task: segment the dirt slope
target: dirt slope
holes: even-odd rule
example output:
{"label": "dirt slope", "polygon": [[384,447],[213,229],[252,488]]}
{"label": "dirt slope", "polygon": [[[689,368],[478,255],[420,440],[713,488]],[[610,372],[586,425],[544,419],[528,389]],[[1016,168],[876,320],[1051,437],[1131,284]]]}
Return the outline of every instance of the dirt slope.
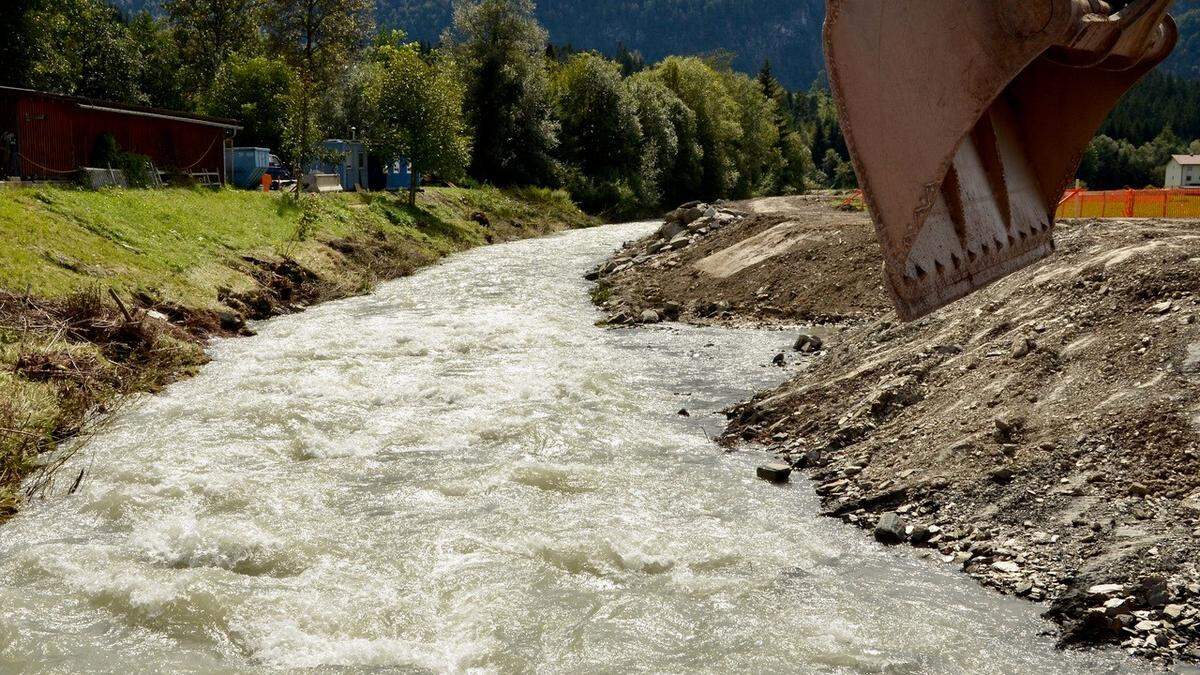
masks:
{"label": "dirt slope", "polygon": [[[1066,643],[1110,642],[1154,659],[1200,660],[1200,223],[1154,221],[1066,223],[1059,229],[1060,254],[915,324],[900,325],[883,304],[875,249],[865,217],[794,201],[749,205],[756,212],[676,252],[680,264],[662,275],[656,258],[606,278],[612,297],[632,308],[671,302],[690,309],[718,296],[729,304],[722,321],[771,323],[804,318],[852,317],[859,320],[834,333],[791,382],[732,411],[726,442],[763,442],[812,475],[829,514],[875,531],[880,541],[918,544],[933,563],[959,566],[986,585],[1051,604],[1049,616],[1063,624]],[[797,240],[787,254],[739,269],[729,284],[697,264],[754,239],[786,219],[822,236]],[[792,301],[773,290],[818,289]],[[745,291],[768,286],[766,299]]]}
{"label": "dirt slope", "polygon": [[[883,261],[874,242],[874,228],[866,214],[830,209],[827,198],[792,197],[721,206],[724,211],[741,216],[727,226],[704,218],[691,234],[692,241],[684,247],[647,256],[646,249],[653,241],[640,242],[614,257],[602,278],[600,294],[611,314],[639,318],[645,309],[661,309],[669,302],[679,302],[683,320],[699,323],[759,323],[792,324],[810,322],[856,321],[877,315],[891,308],[878,273]],[[749,209],[756,204],[761,212]]]}

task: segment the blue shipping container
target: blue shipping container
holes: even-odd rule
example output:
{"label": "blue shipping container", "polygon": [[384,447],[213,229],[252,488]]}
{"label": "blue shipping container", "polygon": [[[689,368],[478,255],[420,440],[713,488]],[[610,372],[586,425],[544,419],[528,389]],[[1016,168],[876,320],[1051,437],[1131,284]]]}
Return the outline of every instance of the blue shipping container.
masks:
{"label": "blue shipping container", "polygon": [[249,189],[260,188],[262,177],[269,167],[271,154],[268,148],[238,147],[226,151],[230,156],[232,183],[237,187]]}

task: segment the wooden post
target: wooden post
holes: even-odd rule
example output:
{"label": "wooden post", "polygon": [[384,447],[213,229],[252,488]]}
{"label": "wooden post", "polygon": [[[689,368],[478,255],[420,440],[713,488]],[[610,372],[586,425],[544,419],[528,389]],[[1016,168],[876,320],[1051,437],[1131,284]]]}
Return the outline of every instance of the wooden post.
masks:
{"label": "wooden post", "polygon": [[1128,189],[1126,194],[1125,217],[1132,218],[1135,212],[1135,204],[1136,194],[1133,189]]}

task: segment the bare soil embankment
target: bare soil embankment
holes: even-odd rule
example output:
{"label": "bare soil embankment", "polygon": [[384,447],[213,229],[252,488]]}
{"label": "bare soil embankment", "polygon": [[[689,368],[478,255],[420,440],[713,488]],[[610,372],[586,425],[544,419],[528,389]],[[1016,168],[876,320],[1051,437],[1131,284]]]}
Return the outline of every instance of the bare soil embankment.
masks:
{"label": "bare soil embankment", "polygon": [[835,210],[828,200],[794,198],[734,205],[725,225],[686,228],[688,239],[647,257],[658,238],[630,245],[600,277],[601,295],[614,319],[639,321],[677,310],[684,320],[768,325],[829,320],[840,322],[821,344],[801,339],[796,347],[816,358],[790,357],[802,366],[791,381],[732,410],[726,443],[762,443],[811,476],[829,515],[871,530],[881,542],[917,545],[933,563],[957,566],[987,586],[1048,604],[1048,616],[1063,626],[1063,644],[1110,643],[1155,660],[1200,661],[1200,223],[1158,221],[1081,221],[1060,225],[1058,255],[914,324],[898,324],[880,285],[878,249],[866,215]]}

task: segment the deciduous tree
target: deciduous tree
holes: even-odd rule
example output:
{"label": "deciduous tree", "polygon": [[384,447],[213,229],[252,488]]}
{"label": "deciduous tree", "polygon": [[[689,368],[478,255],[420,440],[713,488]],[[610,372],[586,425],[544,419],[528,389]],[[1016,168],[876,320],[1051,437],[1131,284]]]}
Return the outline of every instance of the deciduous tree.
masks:
{"label": "deciduous tree", "polygon": [[293,71],[294,85],[289,97],[288,114],[284,127],[284,151],[297,169],[316,155],[323,130],[318,110],[331,104],[327,97],[354,56],[367,44],[374,27],[375,0],[264,0],[264,25],[275,53],[280,54]]}
{"label": "deciduous tree", "polygon": [[556,170],[552,154],[557,144],[558,127],[552,117],[547,69],[544,55],[548,35],[534,17],[534,6],[532,0],[482,0],[478,2],[467,1],[456,6],[453,25],[444,37],[462,71],[467,93],[465,108],[474,138],[472,173],[479,178],[500,184],[552,182]]}
{"label": "deciduous tree", "polygon": [[[425,60],[417,43],[398,46],[386,45],[375,50],[376,67],[370,70],[364,100],[374,108],[374,114],[368,116],[367,136],[372,149],[385,158],[407,157],[415,175],[436,174],[448,179],[456,179],[463,174],[470,156],[470,139],[463,113],[464,89],[455,70],[436,60]],[[415,178],[410,185],[410,205],[415,205],[417,185]]]}

